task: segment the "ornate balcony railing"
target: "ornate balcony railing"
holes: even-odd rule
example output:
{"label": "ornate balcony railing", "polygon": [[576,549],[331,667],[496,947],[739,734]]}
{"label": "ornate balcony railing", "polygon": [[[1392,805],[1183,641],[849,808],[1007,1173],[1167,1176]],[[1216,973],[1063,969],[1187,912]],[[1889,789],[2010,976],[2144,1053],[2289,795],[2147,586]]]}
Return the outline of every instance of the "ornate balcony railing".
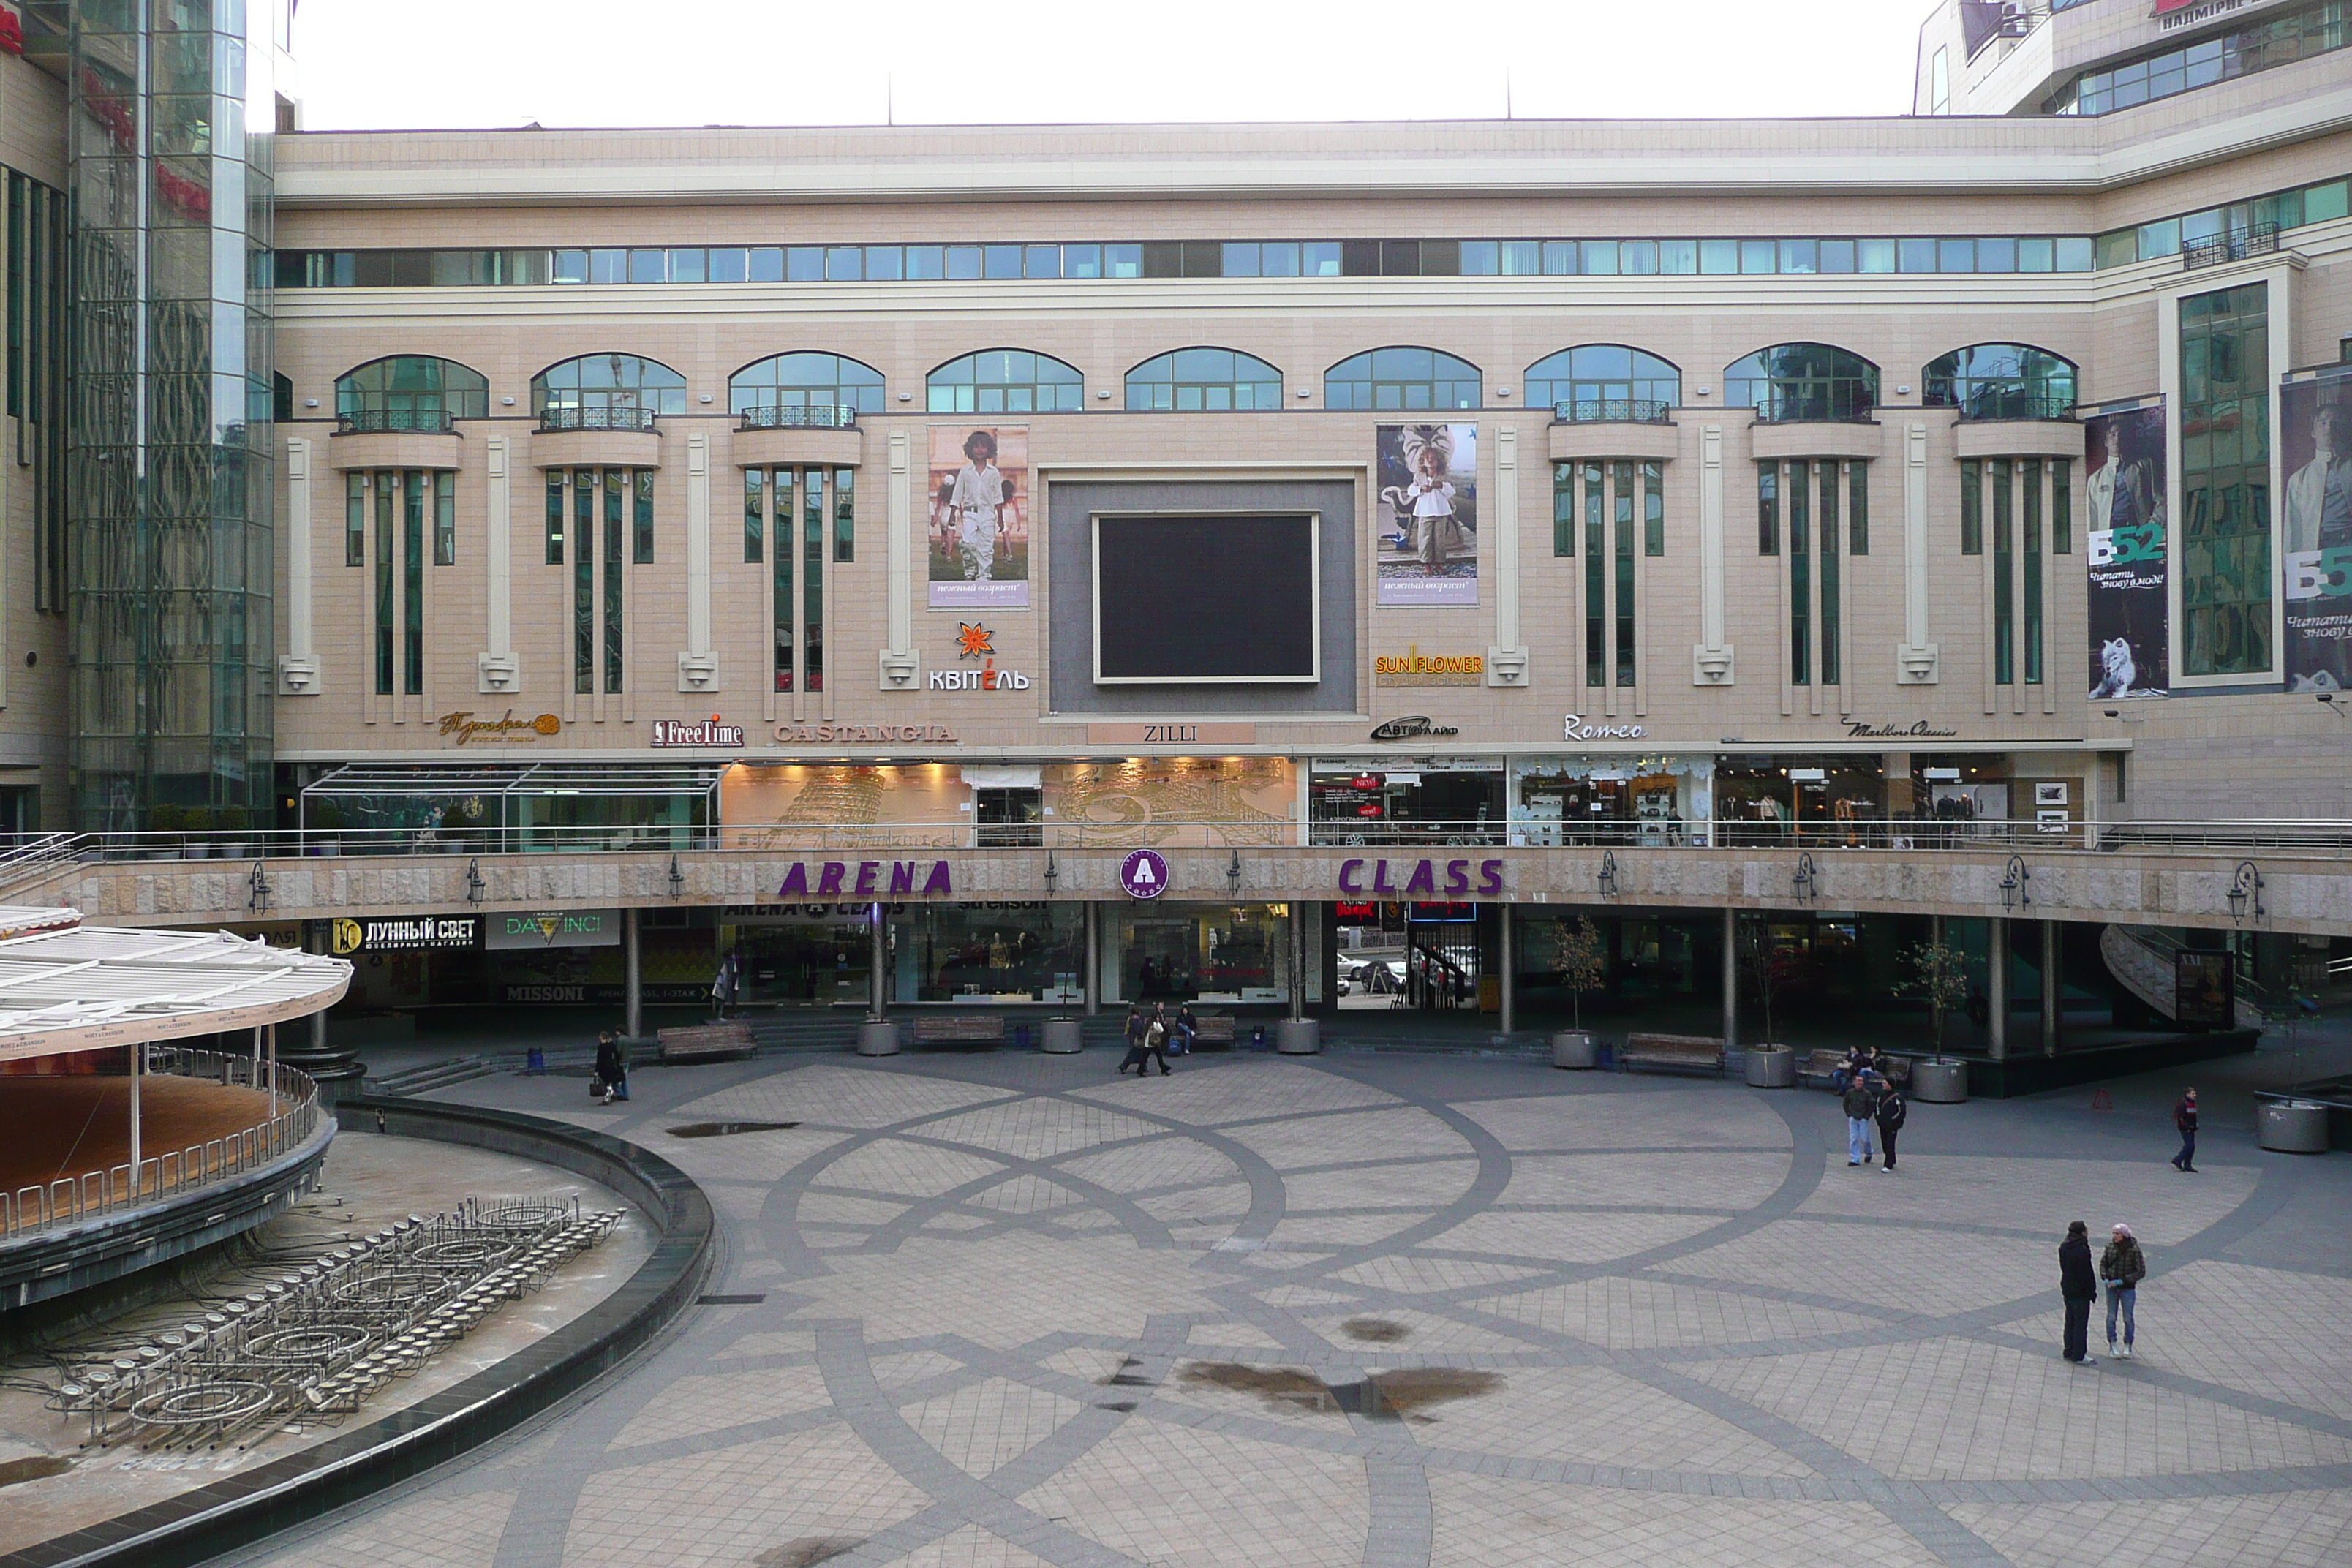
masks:
{"label": "ornate balcony railing", "polygon": [[812,405],[782,406],[758,406],[740,410],[738,430],[789,429],[793,428],[855,429],[857,422],[857,410],[852,405]]}
{"label": "ornate balcony railing", "polygon": [[2224,264],[2259,255],[2276,253],[2279,248],[2279,226],[2275,222],[2256,224],[2242,229],[2231,229],[2212,237],[2184,243],[2181,253],[2185,270],[2192,270]]}
{"label": "ornate balcony railing", "polygon": [[448,409],[361,409],[337,415],[337,435],[420,432],[425,433],[447,433],[453,428],[453,416]]}
{"label": "ornate balcony railing", "polygon": [[1673,405],[1663,401],[1643,400],[1603,399],[1559,402],[1552,405],[1553,423],[1626,423],[1662,424],[1670,422]]}
{"label": "ornate balcony railing", "polygon": [[548,406],[541,412],[539,428],[543,432],[583,431],[614,431],[653,432],[656,427],[656,411],[644,406],[615,405],[593,407]]}
{"label": "ornate balcony railing", "polygon": [[1958,410],[1961,423],[2032,421],[2073,421],[2075,404],[2073,397],[2020,392],[1979,395]]}

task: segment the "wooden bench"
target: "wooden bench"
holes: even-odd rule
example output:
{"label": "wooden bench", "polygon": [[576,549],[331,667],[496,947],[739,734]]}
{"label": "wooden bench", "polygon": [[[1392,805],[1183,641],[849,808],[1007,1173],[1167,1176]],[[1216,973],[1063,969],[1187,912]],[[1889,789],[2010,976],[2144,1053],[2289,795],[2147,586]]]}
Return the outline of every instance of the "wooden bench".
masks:
{"label": "wooden bench", "polygon": [[1002,1014],[963,1013],[926,1013],[915,1017],[912,1038],[917,1045],[950,1044],[1002,1044],[1006,1038],[1006,1020]]}
{"label": "wooden bench", "polygon": [[739,1020],[698,1026],[664,1028],[658,1031],[659,1060],[665,1064],[731,1059],[751,1054],[756,1047],[748,1025]]}
{"label": "wooden bench", "polygon": [[[1836,1073],[1845,1065],[1845,1052],[1832,1049],[1816,1049],[1808,1053],[1799,1068],[1798,1076],[1802,1083],[1834,1089]],[[1874,1071],[1898,1088],[1907,1088],[1910,1079],[1911,1058],[1882,1054],[1875,1059]]]}
{"label": "wooden bench", "polygon": [[1196,1015],[1195,1045],[1219,1044],[1230,1047],[1235,1042],[1235,1019],[1230,1015]]}
{"label": "wooden bench", "polygon": [[1630,1035],[1617,1057],[1621,1067],[1629,1069],[1638,1066],[1711,1071],[1720,1077],[1725,1068],[1725,1050],[1721,1038],[1640,1033]]}

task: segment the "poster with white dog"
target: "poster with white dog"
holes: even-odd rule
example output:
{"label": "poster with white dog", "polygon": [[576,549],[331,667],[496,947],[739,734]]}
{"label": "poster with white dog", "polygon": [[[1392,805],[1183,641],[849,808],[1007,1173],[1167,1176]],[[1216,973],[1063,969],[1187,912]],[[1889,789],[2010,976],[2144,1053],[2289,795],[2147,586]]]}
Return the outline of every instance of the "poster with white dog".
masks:
{"label": "poster with white dog", "polygon": [[1376,439],[1378,506],[1376,510],[1378,604],[1386,606],[1474,606],[1478,603],[1477,426],[1474,424],[1380,425]]}
{"label": "poster with white dog", "polygon": [[2139,408],[2100,415],[2085,420],[2089,657],[2089,698],[2095,701],[2168,696],[2167,484],[2164,406],[2158,402]]}
{"label": "poster with white dog", "polygon": [[2283,561],[2285,671],[2290,691],[2318,693],[2352,689],[2352,369],[2328,369],[2284,384],[2279,395],[2283,467],[2286,478]]}

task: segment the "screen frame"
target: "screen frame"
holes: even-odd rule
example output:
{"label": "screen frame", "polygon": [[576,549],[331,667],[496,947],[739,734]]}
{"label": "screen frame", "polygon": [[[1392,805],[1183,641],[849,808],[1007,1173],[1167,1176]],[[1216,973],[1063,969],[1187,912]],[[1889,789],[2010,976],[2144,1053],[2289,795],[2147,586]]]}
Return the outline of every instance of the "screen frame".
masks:
{"label": "screen frame", "polygon": [[[1089,563],[1094,683],[1100,686],[1315,685],[1323,680],[1321,578],[1323,511],[1318,508],[1225,507],[1101,510],[1089,513]],[[1106,620],[1101,595],[1101,527],[1104,521],[1124,521],[1156,519],[1267,518],[1272,517],[1304,517],[1308,528],[1309,595],[1311,668],[1309,673],[1209,676],[1106,676],[1103,671],[1103,633]]]}

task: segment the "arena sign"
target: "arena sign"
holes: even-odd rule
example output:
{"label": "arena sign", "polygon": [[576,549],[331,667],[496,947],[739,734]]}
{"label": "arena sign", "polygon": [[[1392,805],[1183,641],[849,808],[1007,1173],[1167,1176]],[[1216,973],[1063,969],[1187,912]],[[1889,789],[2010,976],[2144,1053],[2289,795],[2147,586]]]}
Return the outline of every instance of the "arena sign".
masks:
{"label": "arena sign", "polygon": [[815,880],[812,883],[809,865],[796,862],[788,868],[774,896],[779,902],[912,896],[953,896],[950,863],[941,859],[930,861],[928,872],[918,880],[920,861],[824,861],[817,863]]}

